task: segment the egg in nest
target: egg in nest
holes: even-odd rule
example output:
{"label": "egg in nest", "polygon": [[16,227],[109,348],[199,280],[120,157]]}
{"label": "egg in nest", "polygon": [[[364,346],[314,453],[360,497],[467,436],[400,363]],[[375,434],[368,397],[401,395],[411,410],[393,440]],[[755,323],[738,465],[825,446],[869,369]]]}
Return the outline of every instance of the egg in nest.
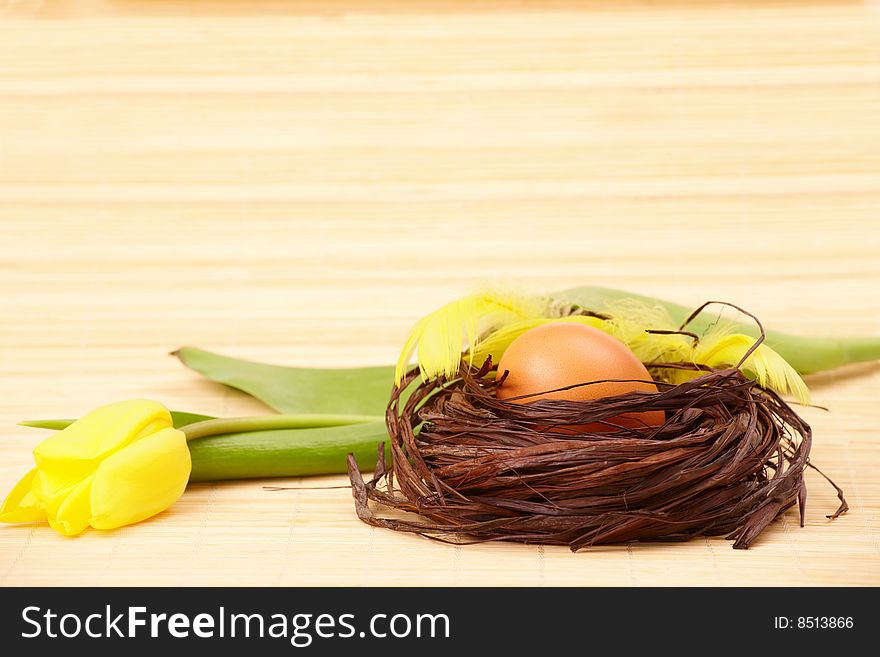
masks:
{"label": "egg in nest", "polygon": [[[524,405],[541,399],[577,401],[595,400],[636,391],[657,392],[650,375],[638,358],[627,346],[615,338],[593,327],[571,322],[555,322],[532,328],[516,338],[504,352],[499,362],[497,377],[508,374],[495,391],[497,398]],[[661,411],[627,412],[602,422],[557,429],[565,433],[616,431],[615,425],[631,428],[643,428],[662,425],[666,415]],[[557,390],[569,386],[578,386],[565,390]],[[514,399],[525,395],[531,395],[522,399]],[[577,385],[600,381],[589,385]]]}

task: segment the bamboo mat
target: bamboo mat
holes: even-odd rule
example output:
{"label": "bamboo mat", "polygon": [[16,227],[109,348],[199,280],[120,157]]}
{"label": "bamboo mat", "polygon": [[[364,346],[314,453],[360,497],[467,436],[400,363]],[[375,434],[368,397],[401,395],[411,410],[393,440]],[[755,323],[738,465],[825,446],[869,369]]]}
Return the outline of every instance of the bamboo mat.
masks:
{"label": "bamboo mat", "polygon": [[[27,468],[42,432],[15,426],[21,419],[75,416],[106,402],[132,397],[152,397],[178,409],[221,415],[258,414],[261,404],[184,370],[167,352],[187,343],[241,357],[286,364],[337,365],[390,363],[415,318],[479,283],[504,278],[541,291],[588,283],[626,288],[694,304],[713,297],[745,305],[773,328],[808,334],[880,332],[880,5],[876,2],[465,3],[245,2],[21,2],[0,8],[0,488],[4,494]],[[813,461],[843,486],[853,510],[833,523],[824,518],[837,506],[833,490],[810,471],[806,528],[792,511],[768,530],[750,551],[735,551],[721,537],[676,544],[600,547],[573,554],[566,549],[500,544],[453,547],[362,525],[346,489],[266,491],[263,485],[322,486],[346,483],[343,477],[192,486],[170,511],[137,526],[65,540],[44,526],[0,526],[0,582],[7,584],[201,585],[791,585],[880,584],[880,436],[877,419],[880,368],[870,364],[812,378],[815,402],[831,410],[804,409],[815,430]]]}

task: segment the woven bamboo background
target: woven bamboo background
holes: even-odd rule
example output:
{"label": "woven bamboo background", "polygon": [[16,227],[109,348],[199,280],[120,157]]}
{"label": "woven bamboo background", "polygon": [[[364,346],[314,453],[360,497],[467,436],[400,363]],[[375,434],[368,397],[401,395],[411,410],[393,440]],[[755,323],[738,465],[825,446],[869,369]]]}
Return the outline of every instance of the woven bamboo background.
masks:
{"label": "woven bamboo background", "polygon": [[[875,2],[429,2],[7,2],[0,11],[0,486],[4,494],[30,465],[30,450],[45,433],[15,426],[21,419],[75,416],[103,403],[133,396],[159,399],[174,408],[220,415],[260,413],[261,404],[195,376],[166,354],[183,343],[279,364],[388,364],[414,319],[479,282],[505,277],[540,290],[590,283],[626,288],[695,304],[712,297],[734,301],[754,311],[774,328],[807,334],[880,332],[880,6]],[[169,512],[137,526],[65,540],[44,526],[0,526],[0,584],[651,585],[880,584],[880,436],[877,425],[880,366],[867,365],[812,378],[815,401],[831,411],[804,410],[815,429],[814,461],[844,487],[853,510],[832,524],[823,517],[836,507],[832,489],[810,472],[807,527],[800,529],[792,512],[771,528],[751,551],[733,551],[723,538],[678,544],[604,547],[573,554],[564,549],[501,544],[453,547],[366,527],[356,519],[348,490],[265,491],[263,481],[193,486]],[[341,484],[344,478],[282,481],[311,487]]]}

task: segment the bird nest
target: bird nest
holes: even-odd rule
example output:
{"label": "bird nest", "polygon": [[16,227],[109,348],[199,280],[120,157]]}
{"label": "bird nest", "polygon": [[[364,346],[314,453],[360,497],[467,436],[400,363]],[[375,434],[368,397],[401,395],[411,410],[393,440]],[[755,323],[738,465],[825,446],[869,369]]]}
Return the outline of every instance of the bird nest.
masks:
{"label": "bird nest", "polygon": [[[374,477],[365,482],[352,456],[348,460],[357,514],[367,524],[456,543],[502,541],[568,546],[574,551],[594,545],[638,541],[671,541],[721,535],[734,541],[733,548],[748,548],[772,521],[797,503],[803,526],[806,496],[805,469],[810,466],[811,427],[775,392],[762,388],[737,368],[709,371],[678,385],[656,382],[658,393],[635,392],[589,401],[540,400],[525,404],[499,400],[494,393],[499,383],[487,375],[495,368],[488,359],[480,368],[462,367],[457,378],[420,381],[418,368],[411,370],[393,390],[386,415],[393,466],[388,470],[382,444]],[[629,427],[615,424],[616,416],[662,410],[667,420],[660,426]],[[370,500],[390,510],[418,514],[419,520],[395,512],[380,518],[370,506]],[[837,492],[841,506],[828,518],[835,518],[848,509],[841,489],[828,479]],[[688,364],[655,364],[651,367],[687,368]]]}

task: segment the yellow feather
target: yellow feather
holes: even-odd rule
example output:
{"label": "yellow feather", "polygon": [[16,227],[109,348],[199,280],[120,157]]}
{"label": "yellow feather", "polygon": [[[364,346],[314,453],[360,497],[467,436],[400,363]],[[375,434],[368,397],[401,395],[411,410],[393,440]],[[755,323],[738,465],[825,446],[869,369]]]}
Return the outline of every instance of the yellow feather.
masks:
{"label": "yellow feather", "polygon": [[[607,304],[602,310],[612,318],[598,326],[623,342],[645,363],[658,362],[685,362],[719,368],[736,366],[755,342],[755,338],[747,335],[731,333],[731,323],[720,322],[700,337],[696,344],[691,336],[676,334],[668,335],[647,333],[644,329],[677,330],[678,326],[662,306],[651,306],[642,301],[634,299],[621,299]],[[800,402],[809,402],[809,390],[799,374],[776,351],[762,343],[743,364],[742,368],[763,386],[784,394],[790,392]],[[679,383],[698,376],[701,372],[658,367],[657,376],[672,383]]]}
{"label": "yellow feather", "polygon": [[[760,385],[784,394],[790,392],[798,402],[808,403],[810,398],[808,388],[798,373],[776,352],[765,344],[760,344],[741,366],[744,371],[751,373]],[[729,334],[722,328],[709,333],[701,339],[694,351],[694,362],[717,368],[736,366],[755,342],[755,338],[742,334]]]}
{"label": "yellow feather", "polygon": [[653,306],[636,299],[620,299],[606,304],[602,312],[610,315],[610,319],[601,328],[628,346],[639,358],[643,363],[658,362],[688,362],[692,354],[692,338],[685,335],[673,334],[669,335],[648,333],[645,329],[660,330],[677,330],[677,326],[666,309],[659,305]]}
{"label": "yellow feather", "polygon": [[468,352],[468,364],[473,364],[474,350],[481,332],[501,327],[513,322],[544,317],[560,312],[557,305],[552,299],[511,292],[495,291],[484,291],[449,303],[419,320],[411,331],[405,343],[396,367],[395,382],[399,384],[414,353],[418,350],[418,363],[424,380],[440,375],[449,377],[457,374],[461,361],[463,348]]}
{"label": "yellow feather", "polygon": [[[411,330],[398,361],[395,379],[398,385],[416,349],[423,379],[441,375],[449,377],[456,374],[464,354],[469,365],[481,365],[488,356],[496,364],[514,339],[531,328],[553,322],[578,322],[605,331],[628,346],[642,362],[691,363],[719,368],[736,366],[755,341],[753,337],[732,332],[729,324],[718,323],[696,341],[689,335],[649,333],[645,330],[677,330],[678,326],[662,306],[652,306],[634,298],[617,300],[597,310],[610,316],[608,320],[582,315],[560,316],[565,308],[552,299],[509,292],[485,291],[465,297],[444,306],[423,318]],[[753,376],[761,386],[783,393],[791,392],[799,402],[809,401],[809,390],[798,374],[778,353],[762,343],[743,364],[742,369]],[[659,380],[677,384],[700,375],[699,371],[657,368],[655,375]]]}

